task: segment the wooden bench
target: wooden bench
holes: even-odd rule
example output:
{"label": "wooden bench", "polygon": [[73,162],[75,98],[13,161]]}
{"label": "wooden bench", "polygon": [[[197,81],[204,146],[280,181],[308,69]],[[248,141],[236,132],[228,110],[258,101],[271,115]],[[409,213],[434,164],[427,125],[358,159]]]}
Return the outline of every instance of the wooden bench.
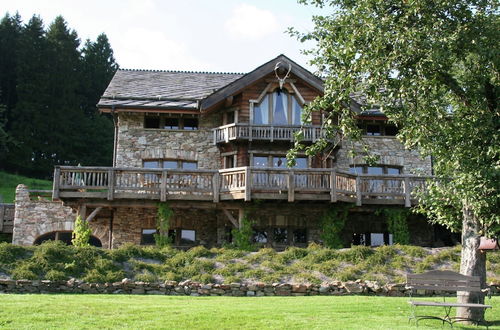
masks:
{"label": "wooden bench", "polygon": [[[486,292],[490,290],[481,288],[480,280],[479,276],[467,276],[451,271],[431,271],[421,274],[407,274],[407,284],[406,288],[410,290],[410,300],[413,294],[417,290],[432,290],[442,294],[443,302],[429,301],[415,301],[411,300],[408,302],[411,306],[412,310],[409,320],[415,319],[417,325],[420,320],[427,319],[434,319],[442,321],[443,325],[447,323],[452,327],[455,322],[471,321],[477,324],[484,324],[488,329],[488,324],[483,320],[476,320],[467,318],[453,317],[450,316],[451,309],[455,307],[476,308],[483,309],[492,308],[492,306],[479,303],[468,303],[446,302],[446,292],[453,292],[461,291],[470,292]],[[444,308],[445,315],[442,317],[426,315],[416,315],[416,308],[419,306],[441,307]]]}

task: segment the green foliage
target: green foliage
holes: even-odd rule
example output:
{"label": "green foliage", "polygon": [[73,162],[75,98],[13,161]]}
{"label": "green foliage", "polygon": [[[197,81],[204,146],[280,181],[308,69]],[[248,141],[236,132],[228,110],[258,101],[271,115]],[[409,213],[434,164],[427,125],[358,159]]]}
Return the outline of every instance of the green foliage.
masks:
{"label": "green foliage", "polygon": [[330,208],[320,219],[321,233],[321,238],[326,246],[330,248],[338,249],[344,247],[344,242],[342,238],[341,234],[346,222],[350,206],[348,205],[335,205]]}
{"label": "green foliage", "polygon": [[3,264],[10,264],[14,262],[18,259],[25,258],[27,254],[27,252],[26,248],[8,243],[0,243],[0,265]]}
{"label": "green foliage", "polygon": [[135,275],[134,280],[137,281],[145,282],[150,283],[154,283],[158,281],[158,277],[155,274],[148,270],[143,270],[142,272]]}
{"label": "green foliage", "polygon": [[76,217],[74,229],[72,235],[72,244],[77,247],[82,247],[89,246],[89,242],[91,234],[91,229],[87,221],[82,219],[80,215]]}
{"label": "green foliage", "polygon": [[50,270],[46,273],[45,278],[46,280],[55,281],[62,281],[67,279],[67,275],[62,271],[56,270]]}
{"label": "green foliage", "polygon": [[173,215],[173,210],[169,207],[167,203],[163,202],[158,204],[158,209],[156,222],[157,230],[157,234],[154,234],[155,243],[159,247],[164,247],[169,245],[172,243],[171,239],[168,234],[170,227],[170,219]]}
{"label": "green foliage", "polygon": [[242,220],[241,224],[241,228],[232,230],[233,242],[234,246],[238,249],[245,251],[251,251],[255,250],[255,246],[251,241],[253,233],[252,225],[252,221],[249,220],[246,213]]}
{"label": "green foliage", "polygon": [[393,234],[393,242],[396,244],[408,245],[410,242],[410,235],[408,227],[407,218],[410,212],[406,209],[400,208],[385,208],[380,211],[385,215],[387,221],[388,229],[389,233]]}

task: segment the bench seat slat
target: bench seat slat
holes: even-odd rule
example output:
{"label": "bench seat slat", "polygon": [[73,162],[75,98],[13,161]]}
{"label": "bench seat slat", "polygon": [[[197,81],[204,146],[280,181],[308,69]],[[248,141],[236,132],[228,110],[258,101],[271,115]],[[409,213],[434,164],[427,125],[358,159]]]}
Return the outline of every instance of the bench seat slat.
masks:
{"label": "bench seat slat", "polygon": [[415,290],[425,290],[446,291],[454,291],[452,292],[460,291],[477,292],[481,292],[481,288],[480,287],[460,286],[455,286],[433,285],[411,285],[410,283],[409,287]]}
{"label": "bench seat slat", "polygon": [[422,301],[408,301],[408,303],[413,305],[416,306],[429,306],[450,307],[461,307],[480,308],[492,308],[492,305],[477,304],[471,303],[454,303],[442,302]]}
{"label": "bench seat slat", "polygon": [[450,284],[455,285],[455,284],[466,285],[470,284],[471,286],[480,285],[480,281],[479,280],[475,281],[455,280],[445,279],[429,279],[420,278],[416,279],[409,279],[409,282],[414,283],[435,284],[441,284],[446,283]]}

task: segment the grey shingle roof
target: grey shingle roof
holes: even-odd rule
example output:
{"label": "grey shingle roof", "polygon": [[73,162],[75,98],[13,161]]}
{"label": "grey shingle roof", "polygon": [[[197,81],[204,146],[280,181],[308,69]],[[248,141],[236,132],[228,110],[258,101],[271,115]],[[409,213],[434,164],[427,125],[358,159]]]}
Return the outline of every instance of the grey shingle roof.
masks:
{"label": "grey shingle roof", "polygon": [[244,75],[239,73],[220,73],[198,72],[170,71],[126,70],[120,69],[116,73],[103,95],[97,106],[102,107],[120,106],[135,107],[193,108],[196,108],[196,102],[206,97],[214,92],[236,80]]}

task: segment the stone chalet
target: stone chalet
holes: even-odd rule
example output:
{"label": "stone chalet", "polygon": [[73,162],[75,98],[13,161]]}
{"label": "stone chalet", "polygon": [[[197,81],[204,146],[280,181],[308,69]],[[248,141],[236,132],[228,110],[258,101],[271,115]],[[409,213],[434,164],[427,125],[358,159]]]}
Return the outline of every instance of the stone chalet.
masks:
{"label": "stone chalet", "polygon": [[[378,110],[363,112],[354,98],[352,106],[365,133],[364,140],[379,157],[379,164],[368,166],[361,157],[350,158],[348,150],[360,148],[358,144],[342,141],[336,133],[328,133],[323,127],[323,114],[315,112],[307,123],[302,122],[302,108],[323,92],[323,81],[285,56],[281,55],[246,74],[172,71],[118,70],[98,104],[99,111],[113,115],[115,123],[115,137],[113,167],[55,167],[53,200],[41,198],[34,200],[26,186],[18,186],[12,239],[15,244],[30,245],[49,239],[69,240],[76,213],[80,213],[90,224],[93,230],[92,244],[111,249],[125,243],[153,244],[158,203],[166,202],[174,213],[170,221],[170,232],[175,247],[188,247],[193,245],[218,246],[231,241],[231,230],[240,226],[245,213],[253,221],[254,241],[259,244],[280,249],[290,245],[301,246],[321,239],[320,217],[329,209],[345,203],[353,203],[343,234],[346,247],[352,244],[378,245],[392,243],[392,234],[388,232],[386,219],[376,210],[382,207],[409,207],[415,203],[413,190],[425,186],[426,176],[432,175],[432,159],[422,159],[416,151],[405,150],[395,137],[397,130]],[[443,228],[431,226],[421,217],[411,215],[408,221],[413,244],[432,246],[450,244],[451,236]],[[312,158],[300,153],[293,168],[287,168],[285,155],[294,143],[295,133],[301,131],[304,143],[311,143],[320,138],[331,140],[333,147],[326,153]]]}

